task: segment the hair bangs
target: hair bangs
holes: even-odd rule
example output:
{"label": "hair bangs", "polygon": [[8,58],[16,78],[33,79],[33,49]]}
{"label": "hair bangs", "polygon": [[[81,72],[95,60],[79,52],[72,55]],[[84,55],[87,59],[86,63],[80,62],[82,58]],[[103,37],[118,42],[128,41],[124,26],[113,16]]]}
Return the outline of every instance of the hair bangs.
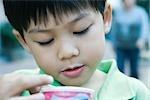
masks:
{"label": "hair bangs", "polygon": [[4,0],[3,4],[4,2],[5,13],[13,27],[21,33],[23,34],[23,31],[27,31],[31,22],[32,19],[34,23],[35,24],[42,24],[46,25],[48,21],[48,14],[52,15],[54,17],[56,24],[58,24],[58,20],[62,21],[61,20],[63,13],[64,15],[68,15],[71,13],[76,13],[81,11],[84,9],[92,9],[95,11],[100,11],[103,15],[103,12],[105,5],[106,0],[36,0],[38,1],[30,0],[22,0],[24,1],[16,0]]}

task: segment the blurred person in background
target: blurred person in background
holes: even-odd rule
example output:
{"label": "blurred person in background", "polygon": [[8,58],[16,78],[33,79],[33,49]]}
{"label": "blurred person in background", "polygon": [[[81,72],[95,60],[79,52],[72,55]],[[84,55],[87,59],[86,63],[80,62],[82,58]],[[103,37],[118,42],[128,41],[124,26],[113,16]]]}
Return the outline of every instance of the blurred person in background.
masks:
{"label": "blurred person in background", "polygon": [[18,54],[19,54],[19,52],[23,50],[22,48],[16,39],[13,34],[13,28],[8,21],[6,21],[0,24],[1,42],[2,40],[0,54],[3,60],[7,62],[10,62],[18,58],[18,57],[20,58]]}
{"label": "blurred person in background", "polygon": [[124,72],[125,70],[125,61],[128,60],[130,64],[130,76],[132,77],[139,78],[138,69],[139,60],[140,54],[140,50],[143,48],[148,36],[148,25],[149,27],[148,20],[148,16],[145,10],[142,8],[136,5],[136,0],[122,0],[123,2],[124,7],[122,9],[116,10],[114,12],[114,18],[112,32],[112,36],[113,44],[116,54],[116,58],[118,66],[121,72]]}

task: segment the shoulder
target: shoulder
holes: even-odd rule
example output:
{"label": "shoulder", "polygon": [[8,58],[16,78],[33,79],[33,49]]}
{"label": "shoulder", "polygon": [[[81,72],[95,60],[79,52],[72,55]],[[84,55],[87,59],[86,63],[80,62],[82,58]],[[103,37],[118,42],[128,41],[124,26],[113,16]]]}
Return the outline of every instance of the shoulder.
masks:
{"label": "shoulder", "polygon": [[133,89],[137,89],[141,87],[145,88],[147,87],[143,84],[145,83],[143,83],[139,80],[131,77],[127,77],[127,80],[129,84],[133,87],[136,87]]}
{"label": "shoulder", "polygon": [[143,8],[139,6],[136,6],[135,8],[135,12],[139,14],[142,14],[147,15],[146,10]]}
{"label": "shoulder", "polygon": [[116,84],[116,86],[117,86],[121,85],[122,89],[121,90],[122,92],[120,93],[130,92],[128,93],[133,95],[131,96],[134,98],[136,98],[136,100],[150,100],[150,92],[148,88],[144,85],[145,84],[140,81],[140,80],[130,77],[129,77],[125,75],[120,72],[119,71],[118,76],[119,77]]}
{"label": "shoulder", "polygon": [[122,9],[115,9],[113,12],[114,16],[118,16],[123,14],[124,12],[124,10]]}
{"label": "shoulder", "polygon": [[134,78],[128,77],[127,80],[129,84],[131,90],[136,93],[136,98],[138,98],[140,100],[150,100],[150,92],[148,88],[144,85],[145,84],[141,82],[141,81]]}
{"label": "shoulder", "polygon": [[129,77],[123,74],[120,74],[120,78],[122,78],[122,82],[120,79],[120,83],[125,84],[126,84],[126,87],[128,87],[128,91],[129,90],[132,95],[133,93],[134,98],[136,98],[138,100],[150,100],[150,92],[148,88],[144,85],[145,84],[140,81],[140,80],[130,77]]}
{"label": "shoulder", "polygon": [[[137,98],[134,100],[149,100],[150,96],[148,88],[140,81],[136,79],[129,77],[128,76],[124,74],[119,71],[116,63],[115,60],[106,60],[108,61],[103,61],[101,64],[100,68],[104,68],[103,67],[108,70],[103,71],[106,72],[107,72],[107,77],[102,88],[101,93],[98,93],[102,96],[109,96],[111,98],[115,98],[116,100],[116,97],[120,99],[117,100],[122,100],[122,98],[126,98],[123,100],[127,100],[133,98]],[[119,94],[121,95],[118,95]]]}

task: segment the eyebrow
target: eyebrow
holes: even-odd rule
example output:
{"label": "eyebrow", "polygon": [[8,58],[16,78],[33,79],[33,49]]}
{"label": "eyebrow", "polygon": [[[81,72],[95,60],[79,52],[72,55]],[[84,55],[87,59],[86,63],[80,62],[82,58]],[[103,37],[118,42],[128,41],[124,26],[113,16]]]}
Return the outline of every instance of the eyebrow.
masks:
{"label": "eyebrow", "polygon": [[[30,32],[27,33],[40,33],[40,32],[44,33],[52,31],[52,29],[44,29],[34,28],[28,31]],[[75,23],[84,18],[90,15],[87,13],[81,13],[81,14],[70,22],[68,23]]]}

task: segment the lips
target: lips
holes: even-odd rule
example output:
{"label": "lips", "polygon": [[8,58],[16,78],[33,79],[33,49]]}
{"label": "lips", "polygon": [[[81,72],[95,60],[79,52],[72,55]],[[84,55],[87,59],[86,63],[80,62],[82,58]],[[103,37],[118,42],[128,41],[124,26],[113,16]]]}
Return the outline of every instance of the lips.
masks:
{"label": "lips", "polygon": [[63,74],[63,75],[68,77],[73,78],[80,76],[80,75],[84,69],[85,65],[81,65],[79,66],[75,66],[72,68],[68,68],[60,72]]}

